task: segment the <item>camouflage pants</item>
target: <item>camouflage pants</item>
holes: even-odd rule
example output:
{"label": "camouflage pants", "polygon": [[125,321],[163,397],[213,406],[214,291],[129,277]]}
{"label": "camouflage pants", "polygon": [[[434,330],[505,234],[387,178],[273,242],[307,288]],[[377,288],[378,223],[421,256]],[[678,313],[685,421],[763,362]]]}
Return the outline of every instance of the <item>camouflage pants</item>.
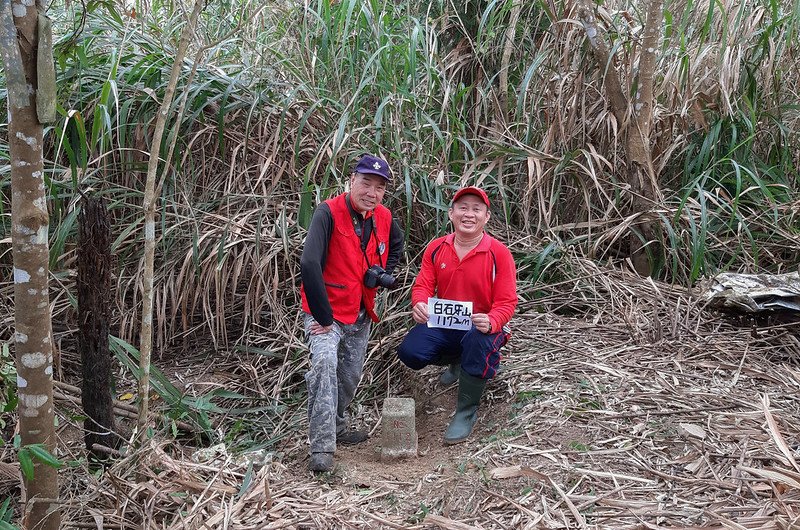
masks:
{"label": "camouflage pants", "polygon": [[336,434],[345,430],[347,426],[346,411],[352,400],[362,375],[371,322],[363,310],[354,324],[346,325],[334,321],[333,327],[328,333],[316,335],[310,334],[310,325],[315,322],[311,315],[304,313],[304,328],[311,355],[310,360],[311,368],[305,375],[308,391],[309,440],[311,452],[335,452],[336,442]]}

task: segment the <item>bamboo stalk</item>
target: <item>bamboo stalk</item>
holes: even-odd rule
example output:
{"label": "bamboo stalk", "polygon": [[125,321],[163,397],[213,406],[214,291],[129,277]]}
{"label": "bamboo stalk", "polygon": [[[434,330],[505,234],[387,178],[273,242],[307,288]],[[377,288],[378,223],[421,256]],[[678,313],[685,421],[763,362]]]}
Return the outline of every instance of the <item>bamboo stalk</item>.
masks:
{"label": "bamboo stalk", "polygon": [[194,27],[204,4],[204,0],[196,0],[193,11],[183,29],[173,65],[171,74],[159,112],[158,112],[152,141],[145,188],[143,207],[145,220],[143,281],[142,294],[142,312],[140,340],[140,365],[142,374],[139,383],[139,404],[137,428],[139,441],[145,436],[149,404],[149,382],[152,346],[154,265],[155,249],[155,221],[156,199],[155,192],[161,143],[169,111],[190,38],[194,31]]}

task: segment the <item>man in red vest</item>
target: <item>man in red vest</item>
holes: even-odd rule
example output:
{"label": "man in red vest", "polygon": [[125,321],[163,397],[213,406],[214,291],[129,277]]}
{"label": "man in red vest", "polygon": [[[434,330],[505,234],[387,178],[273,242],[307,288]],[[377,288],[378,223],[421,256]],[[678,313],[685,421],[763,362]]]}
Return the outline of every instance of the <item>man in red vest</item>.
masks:
{"label": "man in red vest", "polygon": [[350,177],[350,190],[320,204],[315,210],[304,245],[301,261],[301,294],[305,333],[310,351],[310,369],[305,376],[308,389],[308,407],[310,454],[309,469],[315,472],[332,471],[336,444],[356,444],[367,440],[367,433],[350,429],[346,412],[362,375],[371,323],[380,320],[375,312],[375,298],[378,287],[391,287],[394,283],[392,273],[403,252],[403,232],[388,209],[381,204],[392,175],[386,160],[370,155],[365,155],[358,160]]}
{"label": "man in red vest", "polygon": [[[409,367],[417,370],[429,365],[451,365],[441,378],[443,384],[459,383],[456,412],[444,436],[444,444],[453,444],[468,439],[476,421],[479,402],[487,380],[496,374],[500,360],[500,350],[510,337],[507,325],[517,306],[515,262],[507,247],[483,231],[490,217],[490,201],[484,190],[476,187],[467,187],[456,191],[448,213],[454,232],[431,241],[424,252],[421,268],[412,290],[412,316],[417,325],[409,331],[398,350],[399,359]],[[432,297],[453,301],[473,303],[471,316],[466,322],[468,330],[428,326],[429,314],[428,300]]]}

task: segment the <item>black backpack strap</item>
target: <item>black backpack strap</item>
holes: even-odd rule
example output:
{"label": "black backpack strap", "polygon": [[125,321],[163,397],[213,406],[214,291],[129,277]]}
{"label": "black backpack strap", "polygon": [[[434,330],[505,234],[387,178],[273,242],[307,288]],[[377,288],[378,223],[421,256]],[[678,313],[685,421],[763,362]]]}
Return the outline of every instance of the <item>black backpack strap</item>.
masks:
{"label": "black backpack strap", "polygon": [[431,261],[434,266],[435,264],[435,259],[438,252],[441,248],[444,243],[444,241],[443,241],[439,243],[439,244],[433,251],[431,255]]}

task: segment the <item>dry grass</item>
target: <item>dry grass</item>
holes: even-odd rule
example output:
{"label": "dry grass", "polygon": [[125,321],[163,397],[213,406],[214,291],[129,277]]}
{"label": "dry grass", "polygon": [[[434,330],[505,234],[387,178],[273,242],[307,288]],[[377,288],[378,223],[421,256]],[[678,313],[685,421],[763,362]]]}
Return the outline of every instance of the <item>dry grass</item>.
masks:
{"label": "dry grass", "polygon": [[[421,432],[423,453],[416,462],[378,464],[374,453],[341,452],[338,472],[314,479],[305,469],[303,402],[287,409],[285,425],[274,425],[273,436],[287,429],[278,451],[251,470],[235,456],[222,452],[199,463],[191,458],[192,447],[175,441],[159,442],[117,462],[100,477],[80,468],[62,472],[66,527],[142,528],[661,528],[793,528],[800,514],[800,423],[800,369],[797,324],[739,325],[725,317],[704,312],[690,291],[572,259],[571,270],[579,278],[544,288],[535,313],[529,302],[513,322],[514,334],[502,375],[489,386],[478,429],[469,443],[440,450],[436,428]],[[430,383],[436,373],[413,374],[392,360],[397,335],[372,348],[364,389],[383,387],[358,398],[359,421],[373,427],[374,440],[379,439],[379,407],[384,395],[415,394],[420,414],[447,394]],[[185,382],[190,391],[202,393],[210,386],[255,389],[264,396],[263,357],[232,356],[192,371],[195,379]],[[62,428],[65,449],[79,457],[79,444],[67,443],[69,426]],[[147,473],[147,482],[137,484],[134,479],[137,468]],[[302,371],[304,361],[299,361],[288,372]]]}

